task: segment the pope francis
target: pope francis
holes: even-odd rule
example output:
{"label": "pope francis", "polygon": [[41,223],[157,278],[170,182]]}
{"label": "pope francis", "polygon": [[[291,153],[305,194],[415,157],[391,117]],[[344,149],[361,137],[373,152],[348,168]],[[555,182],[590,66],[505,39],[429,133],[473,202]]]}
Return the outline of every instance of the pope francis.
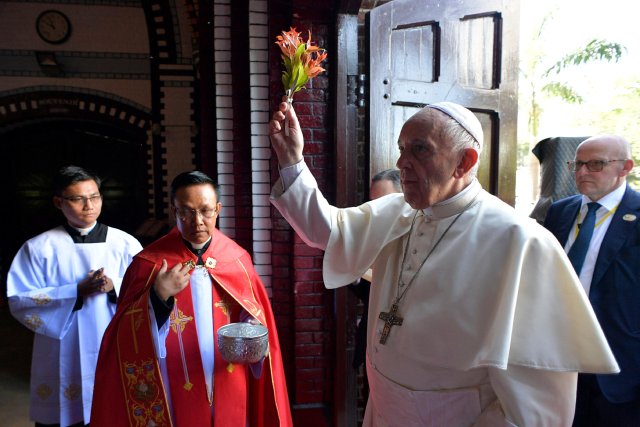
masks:
{"label": "pope francis", "polygon": [[[398,142],[403,194],[392,194],[353,208],[339,209],[327,203],[303,159],[303,134],[293,108],[282,102],[269,123],[270,138],[280,166],[280,179],[272,190],[271,201],[308,245],[325,250],[323,273],[327,289],[349,284],[373,266],[367,337],[367,373],[371,389],[364,420],[364,426],[570,426],[574,413],[577,372],[616,373],[619,369],[577,278],[563,250],[553,236],[529,218],[518,216],[510,206],[483,190],[475,176],[484,139],[481,124],[472,112],[456,103],[446,102],[428,105],[407,120],[401,131]],[[286,122],[289,127],[288,137],[282,130]]]}

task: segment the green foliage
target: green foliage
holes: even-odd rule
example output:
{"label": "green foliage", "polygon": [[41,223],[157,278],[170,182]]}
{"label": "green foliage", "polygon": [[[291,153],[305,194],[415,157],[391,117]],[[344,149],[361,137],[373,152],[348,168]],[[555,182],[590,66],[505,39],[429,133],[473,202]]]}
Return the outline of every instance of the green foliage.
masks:
{"label": "green foliage", "polygon": [[622,56],[627,50],[624,46],[618,43],[613,43],[598,39],[593,39],[585,46],[572,53],[566,55],[549,68],[543,73],[543,77],[548,77],[553,71],[557,74],[568,67],[589,63],[596,61],[618,62]]}
{"label": "green foliage", "polygon": [[568,103],[579,104],[583,103],[583,97],[570,85],[555,80],[553,76],[561,75],[564,70],[571,67],[579,67],[589,63],[600,61],[615,62],[619,61],[627,48],[618,43],[597,39],[593,39],[584,46],[579,48],[555,61],[552,66],[544,66],[548,61],[544,47],[544,30],[551,20],[552,15],[550,11],[543,19],[536,33],[533,49],[528,56],[528,62],[525,69],[520,71],[530,88],[530,99],[528,108],[530,140],[534,142],[538,140],[538,132],[543,109],[540,103],[540,94],[558,98]]}
{"label": "green foliage", "polygon": [[290,58],[283,54],[282,57],[285,69],[282,74],[282,81],[283,85],[287,91],[290,91],[290,96],[302,89],[309,79],[302,61],[302,56],[306,50],[306,45],[303,43],[297,47],[294,57]]}
{"label": "green foliage", "polygon": [[640,116],[640,80],[620,84],[621,89],[619,94],[614,97],[611,105],[616,106],[612,109],[609,105],[600,106],[599,110],[592,114],[586,115],[584,121],[579,125],[587,125],[599,130],[598,133],[621,135],[630,142],[632,150],[632,157],[636,166],[627,177],[627,181],[635,190],[640,190],[640,138],[640,121],[636,119]]}
{"label": "green foliage", "polygon": [[[576,125],[576,129],[592,129],[594,135],[608,133],[622,136],[628,139],[632,148],[632,156],[637,166],[627,178],[630,185],[640,190],[640,119],[640,79],[630,84],[628,80],[617,82],[606,81],[608,85],[615,84],[615,90],[604,102],[599,100],[591,103],[592,94],[575,88],[587,87],[584,83],[599,75],[589,75],[591,70],[598,71],[595,67],[584,67],[594,63],[618,63],[627,53],[627,48],[619,43],[598,38],[591,36],[585,44],[577,47],[570,52],[552,57],[550,46],[558,41],[553,39],[551,25],[555,16],[562,16],[557,13],[564,4],[557,2],[554,9],[545,15],[531,34],[530,43],[523,43],[521,47],[526,46],[521,62],[520,97],[519,109],[528,120],[528,132],[523,132],[519,140],[517,153],[518,169],[526,166],[530,153],[530,148],[540,140],[538,136],[541,123],[545,123],[544,105],[558,105],[554,100],[567,104],[566,113],[562,118]],[[581,106],[570,108],[571,104]],[[574,87],[568,83],[576,83]]]}
{"label": "green foliage", "polygon": [[575,104],[579,104],[583,102],[583,98],[572,88],[564,83],[555,82],[551,82],[542,87],[542,91],[548,95],[558,97],[562,99],[567,102]]}

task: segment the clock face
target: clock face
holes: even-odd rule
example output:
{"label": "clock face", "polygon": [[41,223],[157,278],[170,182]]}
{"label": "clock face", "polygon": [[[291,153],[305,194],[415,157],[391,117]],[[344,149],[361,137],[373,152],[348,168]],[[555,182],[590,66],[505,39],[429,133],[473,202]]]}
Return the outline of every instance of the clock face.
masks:
{"label": "clock face", "polygon": [[61,44],[69,38],[71,31],[71,25],[69,19],[61,12],[54,10],[48,10],[41,13],[36,20],[36,28],[39,35],[44,41],[53,44]]}

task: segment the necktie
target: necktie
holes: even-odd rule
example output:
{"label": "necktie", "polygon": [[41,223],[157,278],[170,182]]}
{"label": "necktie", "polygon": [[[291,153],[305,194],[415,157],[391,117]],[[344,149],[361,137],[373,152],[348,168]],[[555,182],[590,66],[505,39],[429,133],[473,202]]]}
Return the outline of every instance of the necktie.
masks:
{"label": "necktie", "polygon": [[590,241],[594,230],[596,213],[597,210],[601,205],[595,202],[587,203],[588,211],[579,229],[579,232],[574,242],[569,251],[568,256],[577,274],[579,275],[583,265],[589,246]]}

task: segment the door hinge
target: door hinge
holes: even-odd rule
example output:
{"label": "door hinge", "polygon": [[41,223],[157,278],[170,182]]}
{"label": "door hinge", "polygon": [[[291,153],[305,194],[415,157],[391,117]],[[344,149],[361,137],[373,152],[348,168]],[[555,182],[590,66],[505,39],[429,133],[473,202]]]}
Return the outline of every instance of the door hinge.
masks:
{"label": "door hinge", "polygon": [[366,82],[367,78],[365,74],[361,74],[357,75],[347,75],[347,105],[355,105],[358,107],[364,107],[366,102]]}

